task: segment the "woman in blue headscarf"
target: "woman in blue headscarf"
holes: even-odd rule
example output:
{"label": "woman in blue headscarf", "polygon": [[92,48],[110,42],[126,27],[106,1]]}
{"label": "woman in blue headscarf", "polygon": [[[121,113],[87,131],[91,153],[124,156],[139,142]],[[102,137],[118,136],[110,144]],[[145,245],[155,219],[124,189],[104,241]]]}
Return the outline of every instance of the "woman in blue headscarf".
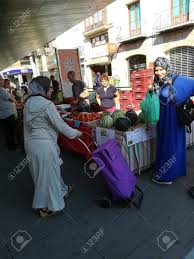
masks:
{"label": "woman in blue headscarf", "polygon": [[[154,88],[159,97],[160,101],[160,118],[158,123],[157,132],[157,144],[156,165],[154,174],[152,179],[155,183],[160,184],[171,184],[174,179],[179,176],[186,176],[186,153],[185,151],[186,145],[185,126],[178,121],[176,110],[176,106],[183,104],[189,99],[189,97],[194,95],[194,80],[186,77],[181,76],[177,76],[173,73],[170,68],[169,60],[163,57],[160,57],[155,60],[154,65]],[[176,76],[176,80],[175,79],[173,84],[173,79]]]}

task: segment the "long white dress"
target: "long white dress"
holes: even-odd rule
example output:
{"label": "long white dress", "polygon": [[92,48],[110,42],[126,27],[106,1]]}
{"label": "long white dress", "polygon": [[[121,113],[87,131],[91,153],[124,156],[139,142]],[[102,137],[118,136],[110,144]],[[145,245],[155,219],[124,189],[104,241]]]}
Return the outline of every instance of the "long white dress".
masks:
{"label": "long white dress", "polygon": [[60,166],[62,161],[59,156],[60,152],[59,148],[57,144],[58,132],[59,132],[71,139],[75,138],[79,135],[79,131],[68,126],[61,118],[54,104],[45,98],[40,96],[33,96],[27,100],[24,109],[24,142],[26,155],[30,157],[29,167],[35,185],[35,189],[32,207],[35,209],[42,208],[47,208],[52,211],[58,211],[63,209],[65,205],[63,197],[67,192],[67,185],[65,185],[62,179]]}

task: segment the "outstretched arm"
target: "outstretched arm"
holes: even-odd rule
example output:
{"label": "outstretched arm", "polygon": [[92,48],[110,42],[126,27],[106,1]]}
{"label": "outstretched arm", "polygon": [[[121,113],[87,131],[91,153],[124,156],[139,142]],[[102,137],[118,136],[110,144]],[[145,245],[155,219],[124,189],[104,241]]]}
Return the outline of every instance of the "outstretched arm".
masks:
{"label": "outstretched arm", "polygon": [[63,121],[58,112],[54,104],[52,103],[50,104],[49,104],[46,111],[47,111],[47,117],[50,122],[56,130],[65,136],[71,139],[74,139],[81,136],[82,134],[81,132],[68,126],[68,124]]}

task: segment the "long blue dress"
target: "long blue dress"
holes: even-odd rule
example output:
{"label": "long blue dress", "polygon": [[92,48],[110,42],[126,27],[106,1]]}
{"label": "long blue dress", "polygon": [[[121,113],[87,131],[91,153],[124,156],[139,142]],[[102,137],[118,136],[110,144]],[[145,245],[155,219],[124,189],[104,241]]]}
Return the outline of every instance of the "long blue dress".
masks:
{"label": "long blue dress", "polygon": [[[185,127],[181,125],[177,119],[176,110],[175,105],[169,97],[169,85],[161,88],[159,93],[160,103],[160,119],[157,126],[157,146],[156,163],[154,176],[160,180],[165,181],[170,181],[174,179],[179,176],[186,176],[186,154],[185,150],[186,146],[186,142]],[[194,95],[194,80],[179,75],[173,85],[174,90],[176,99],[176,104],[179,105],[187,101],[189,97]]]}

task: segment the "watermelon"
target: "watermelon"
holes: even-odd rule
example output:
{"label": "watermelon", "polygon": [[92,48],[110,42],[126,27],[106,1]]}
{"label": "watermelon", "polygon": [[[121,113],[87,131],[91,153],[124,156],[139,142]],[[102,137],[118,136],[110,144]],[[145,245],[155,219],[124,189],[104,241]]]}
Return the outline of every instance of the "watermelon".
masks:
{"label": "watermelon", "polygon": [[119,110],[117,110],[113,112],[112,116],[113,120],[113,124],[115,124],[117,118],[124,117],[125,116],[123,111]]}
{"label": "watermelon", "polygon": [[109,115],[105,115],[101,117],[100,122],[100,126],[104,128],[111,128],[113,125],[113,120],[111,116]]}
{"label": "watermelon", "polygon": [[126,131],[130,128],[131,124],[131,120],[129,118],[125,117],[119,117],[121,118],[117,118],[115,124],[115,128],[120,131]]}
{"label": "watermelon", "polygon": [[109,112],[103,112],[101,116],[111,116],[111,113]]}
{"label": "watermelon", "polygon": [[140,122],[145,123],[145,121],[143,113],[141,112],[138,117],[139,117]]}
{"label": "watermelon", "polygon": [[131,126],[136,126],[138,124],[139,120],[139,118],[135,111],[131,109],[132,110],[128,110],[125,114],[125,116],[131,120]]}
{"label": "watermelon", "polygon": [[119,110],[115,110],[112,114],[112,117],[119,115],[124,115],[125,113],[121,110],[117,109]]}

